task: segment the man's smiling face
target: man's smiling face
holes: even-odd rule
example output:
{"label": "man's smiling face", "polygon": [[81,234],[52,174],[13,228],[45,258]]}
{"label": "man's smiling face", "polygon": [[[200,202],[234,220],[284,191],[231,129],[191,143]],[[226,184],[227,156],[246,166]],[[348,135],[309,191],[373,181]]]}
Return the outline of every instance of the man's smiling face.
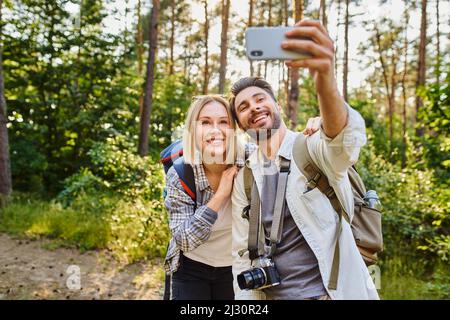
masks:
{"label": "man's smiling face", "polygon": [[268,93],[260,87],[252,86],[240,91],[235,98],[234,106],[239,125],[244,131],[254,131],[258,132],[262,130],[267,131],[270,137],[270,129],[279,129],[281,122],[280,107]]}

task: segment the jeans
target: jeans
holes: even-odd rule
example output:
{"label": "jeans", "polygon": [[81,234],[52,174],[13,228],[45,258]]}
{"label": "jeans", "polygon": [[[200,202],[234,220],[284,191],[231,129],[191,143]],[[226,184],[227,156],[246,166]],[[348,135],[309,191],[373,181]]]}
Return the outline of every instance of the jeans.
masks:
{"label": "jeans", "polygon": [[165,298],[169,297],[167,290],[171,289],[171,299],[176,300],[234,300],[233,279],[231,266],[223,267],[213,267],[203,263],[198,262],[181,255],[180,260],[180,265],[178,269],[171,277],[171,288],[170,287],[170,276],[166,277],[166,289]]}

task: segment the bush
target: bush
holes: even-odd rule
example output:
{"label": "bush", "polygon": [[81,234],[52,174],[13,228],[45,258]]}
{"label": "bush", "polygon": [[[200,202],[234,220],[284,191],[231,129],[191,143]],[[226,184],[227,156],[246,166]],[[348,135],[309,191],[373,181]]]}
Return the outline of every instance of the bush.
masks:
{"label": "bush", "polygon": [[108,220],[111,230],[112,239],[109,247],[120,259],[125,259],[129,262],[133,262],[144,258],[161,257],[165,255],[169,238],[168,224],[162,202],[158,200],[144,201],[137,199],[132,202],[123,200],[119,200]]}
{"label": "bush", "polygon": [[[437,181],[433,171],[429,169],[420,170],[408,167],[403,169],[399,166],[390,163],[375,153],[373,146],[369,145],[363,149],[358,167],[368,189],[376,189],[383,205],[383,233],[385,245],[384,251],[381,255],[381,265],[395,272],[402,273],[408,272],[412,275],[423,274],[431,274],[436,266],[442,261],[448,261],[450,240],[448,236],[450,225],[450,206],[448,202],[449,192],[447,188],[443,188]],[[412,158],[418,155],[413,153]]]}
{"label": "bush", "polygon": [[[135,154],[137,147],[129,136],[112,131],[110,137],[103,142],[96,142],[88,153],[92,163],[89,169],[84,167],[77,173],[65,180],[64,188],[57,197],[57,201],[63,205],[67,210],[80,210],[87,206],[92,215],[101,214],[108,227],[108,232],[107,246],[118,258],[132,262],[140,259],[164,255],[169,238],[168,224],[162,200],[163,180],[163,170],[161,164],[152,164],[149,157],[143,158]],[[109,203],[106,207],[101,203]]]}

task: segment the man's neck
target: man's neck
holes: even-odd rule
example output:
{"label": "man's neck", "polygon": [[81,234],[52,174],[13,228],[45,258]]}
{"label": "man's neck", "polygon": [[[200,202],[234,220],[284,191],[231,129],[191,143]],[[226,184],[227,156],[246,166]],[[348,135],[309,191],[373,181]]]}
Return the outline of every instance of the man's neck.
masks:
{"label": "man's neck", "polygon": [[287,130],[286,125],[282,121],[280,128],[274,132],[273,133],[270,137],[269,139],[257,141],[259,148],[266,157],[271,160],[274,160],[284,139],[286,135]]}

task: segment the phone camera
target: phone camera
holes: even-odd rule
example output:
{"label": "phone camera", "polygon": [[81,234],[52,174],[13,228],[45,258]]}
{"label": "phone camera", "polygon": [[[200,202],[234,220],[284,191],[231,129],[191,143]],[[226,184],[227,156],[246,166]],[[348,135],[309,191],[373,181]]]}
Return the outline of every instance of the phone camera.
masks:
{"label": "phone camera", "polygon": [[258,57],[262,56],[263,55],[263,51],[259,50],[254,50],[250,52],[251,56]]}

